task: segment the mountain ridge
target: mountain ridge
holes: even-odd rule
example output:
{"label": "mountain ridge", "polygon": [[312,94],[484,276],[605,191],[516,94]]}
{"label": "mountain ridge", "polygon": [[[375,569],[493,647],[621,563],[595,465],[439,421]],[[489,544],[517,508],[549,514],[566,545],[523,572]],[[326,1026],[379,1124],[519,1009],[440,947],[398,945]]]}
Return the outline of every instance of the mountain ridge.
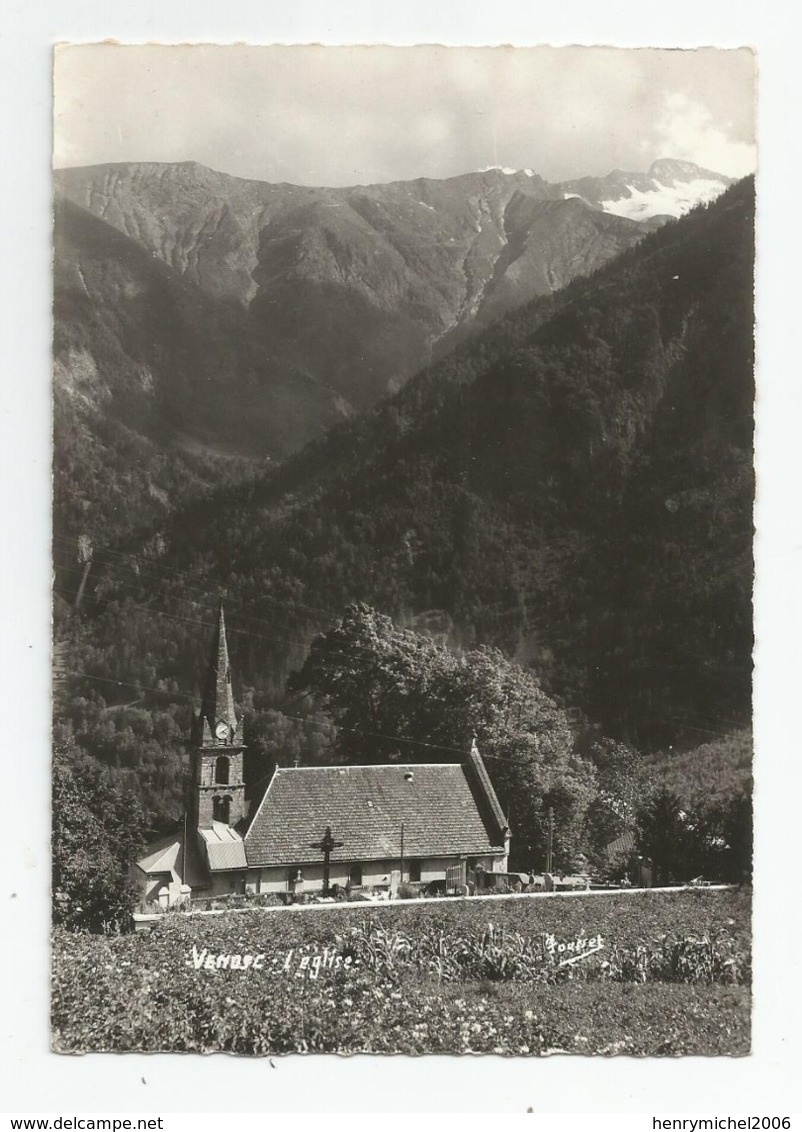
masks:
{"label": "mountain ridge", "polygon": [[[654,233],[595,273],[511,313],[407,384],[395,397],[332,431],[268,475],[176,514],[166,529],[150,576],[137,580],[112,564],[105,579],[115,597],[107,619],[101,601],[97,631],[107,650],[114,634],[152,642],[148,655],[157,656],[159,629],[148,609],[167,610],[184,601],[201,621],[205,600],[162,571],[188,571],[209,590],[223,577],[237,596],[230,618],[244,681],[274,695],[322,620],[309,607],[338,612],[349,599],[367,600],[398,619],[443,634],[455,645],[493,644],[540,673],[549,691],[582,710],[610,734],[646,745],[685,741],[712,717],[747,722],[751,668],[752,328],[753,199],[751,182],[742,182],[717,201]],[[247,627],[252,617],[274,627],[275,639],[254,634]],[[194,637],[180,630],[182,656],[192,656]],[[180,669],[172,642],[167,674],[178,677]]]}
{"label": "mountain ridge", "polygon": [[[609,179],[584,178],[579,196],[585,212],[575,206],[559,219],[570,182],[550,184],[538,175],[470,172],[442,180],[426,179],[332,188],[278,184],[232,177],[195,163],[124,163],[56,171],[56,191],[114,227],[208,293],[247,306],[263,339],[285,358],[358,408],[365,408],[453,346],[455,342],[520,303],[562,287],[577,274],[585,274],[638,240],[659,217],[615,216],[603,209],[604,194],[628,192],[624,181],[613,191]],[[705,173],[691,167],[674,176]],[[719,190],[730,181],[718,178]]]}

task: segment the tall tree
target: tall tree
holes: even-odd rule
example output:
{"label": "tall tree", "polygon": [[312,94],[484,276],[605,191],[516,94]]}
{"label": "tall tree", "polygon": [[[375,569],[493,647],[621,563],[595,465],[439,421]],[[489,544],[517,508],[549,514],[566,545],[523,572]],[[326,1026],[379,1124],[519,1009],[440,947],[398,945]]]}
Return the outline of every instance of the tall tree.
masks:
{"label": "tall tree", "polygon": [[312,696],[339,727],[334,755],[347,762],[420,761],[453,762],[465,757],[475,736],[513,831],[513,861],[524,867],[542,865],[546,834],[546,813],[550,806],[555,814],[555,866],[569,868],[581,844],[585,811],[595,792],[593,767],[576,752],[572,731],[565,713],[543,692],[534,676],[508,661],[497,649],[482,648],[457,655],[427,636],[396,628],[390,619],[364,604],[353,604],[334,628],[315,639],[303,667],[290,678],[290,690]]}
{"label": "tall tree", "polygon": [[675,794],[666,787],[661,787],[637,813],[637,845],[639,852],[653,863],[656,883],[663,883],[669,880],[687,880],[692,872],[689,861],[692,854],[692,836],[687,815]]}

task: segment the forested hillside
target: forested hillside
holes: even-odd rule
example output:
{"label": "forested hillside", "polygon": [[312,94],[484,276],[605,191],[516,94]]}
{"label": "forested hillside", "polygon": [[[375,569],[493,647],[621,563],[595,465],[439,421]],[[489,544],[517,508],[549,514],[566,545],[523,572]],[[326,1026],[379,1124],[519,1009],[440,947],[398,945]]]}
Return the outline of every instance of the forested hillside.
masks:
{"label": "forested hillside", "polygon": [[339,417],[334,395],[278,359],[264,342],[256,341],[246,311],[230,300],[224,301],[177,274],[128,237],[69,201],[57,200],[55,212],[54,299],[54,509],[56,534],[62,538],[114,541],[138,527],[159,524],[172,508],[214,484],[241,481],[267,458],[284,456]]}
{"label": "forested hillside", "polygon": [[[654,782],[668,788],[686,808],[719,803],[742,794],[751,797],[753,744],[751,730],[737,730],[724,737],[714,738],[689,751],[661,752],[646,758],[643,762],[643,772]],[[719,726],[727,722],[718,719]],[[707,727],[709,735],[714,733]]]}
{"label": "forested hillside", "polygon": [[[72,679],[68,712],[89,748],[108,704],[146,697],[159,685],[177,729],[184,717],[179,706],[202,666],[217,587],[226,585],[232,664],[254,712],[283,708],[281,728],[303,728],[304,701],[286,699],[285,679],[302,662],[313,633],[330,625],[350,600],[366,600],[401,623],[423,628],[460,647],[490,644],[536,672],[548,693],[601,726],[606,734],[646,749],[697,746],[707,732],[728,732],[750,720],[751,661],[753,185],[747,180],[679,221],[669,223],[595,274],[516,312],[411,381],[400,393],[363,417],[347,422],[282,466],[189,506],[96,557],[81,616],[72,615],[56,631],[71,642],[71,667],[95,679]],[[106,715],[106,761],[115,759],[114,727]]]}

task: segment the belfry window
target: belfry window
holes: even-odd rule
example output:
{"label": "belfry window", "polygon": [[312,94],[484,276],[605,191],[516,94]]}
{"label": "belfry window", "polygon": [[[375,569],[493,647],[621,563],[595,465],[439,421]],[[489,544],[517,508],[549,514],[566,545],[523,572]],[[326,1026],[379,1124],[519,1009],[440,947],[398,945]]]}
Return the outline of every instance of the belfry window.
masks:
{"label": "belfry window", "polygon": [[215,797],[213,800],[213,820],[225,824],[230,824],[230,818],[231,796]]}
{"label": "belfry window", "polygon": [[229,760],[227,756],[222,755],[217,758],[215,766],[215,784],[229,784],[230,767]]}

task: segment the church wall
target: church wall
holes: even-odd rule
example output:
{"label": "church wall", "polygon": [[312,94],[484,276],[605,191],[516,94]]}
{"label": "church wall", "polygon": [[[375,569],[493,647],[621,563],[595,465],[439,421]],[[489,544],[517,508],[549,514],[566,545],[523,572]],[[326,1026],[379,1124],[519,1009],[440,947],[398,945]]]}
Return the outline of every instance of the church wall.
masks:
{"label": "church wall", "polygon": [[158,877],[147,877],[144,887],[143,897],[146,902],[155,902],[159,892],[162,887],[169,884],[171,878],[168,873]]}
{"label": "church wall", "polygon": [[421,862],[421,883],[425,884],[433,881],[445,879],[446,869],[451,866],[459,865],[460,857],[449,857],[445,858],[423,859]]}
{"label": "church wall", "polygon": [[[245,789],[243,781],[243,747],[237,746],[215,745],[197,749],[194,754],[195,798],[193,824],[203,828],[209,828],[214,818],[215,799],[230,798],[228,824],[235,825],[245,816]],[[228,760],[227,782],[217,782],[217,761],[221,756]]]}
{"label": "church wall", "polygon": [[[249,870],[247,883],[248,891],[254,893],[284,893],[289,892],[288,875],[300,867],[303,879],[301,883],[295,886],[296,892],[320,892],[323,884],[323,865],[301,865],[292,870],[285,866]],[[347,878],[347,869],[332,865],[330,872],[330,884],[337,883],[344,887]]]}
{"label": "church wall", "polygon": [[199,753],[200,763],[198,779],[200,785],[205,786],[215,785],[216,760],[220,755],[229,759],[229,785],[236,785],[243,782],[243,749],[223,746],[202,748]]}
{"label": "church wall", "polygon": [[209,887],[203,889],[202,895],[205,897],[213,897],[233,893],[242,893],[244,889],[242,877],[243,873],[235,873],[223,872],[210,874],[211,883]]}
{"label": "church wall", "polygon": [[241,820],[245,813],[245,794],[244,785],[240,784],[216,785],[210,788],[199,788],[197,792],[197,825],[202,828],[210,828],[214,817],[215,799],[230,798],[229,819],[229,825],[235,825]]}
{"label": "church wall", "polygon": [[[295,891],[301,893],[320,893],[323,885],[323,864],[297,866],[291,870],[287,866],[252,869],[248,871],[246,884],[248,893],[285,893],[289,891],[288,875],[300,868],[303,880],[295,885]],[[362,888],[373,888],[396,887],[400,879],[401,860],[397,858],[371,862],[362,862]],[[452,857],[421,859],[421,884],[445,879],[447,867],[459,864],[461,857]],[[330,867],[329,882],[344,888],[348,882],[349,862],[333,862]],[[489,871],[505,871],[507,858],[488,855],[472,859]],[[410,859],[404,858],[404,881],[408,881]]]}
{"label": "church wall", "polygon": [[173,878],[172,874],[168,872],[152,875],[146,874],[136,866],[131,866],[130,875],[137,888],[140,898],[146,902],[156,902],[159,891],[162,887],[169,884]]}
{"label": "church wall", "polygon": [[362,887],[390,887],[393,870],[397,873],[400,868],[400,860],[383,860],[385,861],[366,862],[362,863]]}

